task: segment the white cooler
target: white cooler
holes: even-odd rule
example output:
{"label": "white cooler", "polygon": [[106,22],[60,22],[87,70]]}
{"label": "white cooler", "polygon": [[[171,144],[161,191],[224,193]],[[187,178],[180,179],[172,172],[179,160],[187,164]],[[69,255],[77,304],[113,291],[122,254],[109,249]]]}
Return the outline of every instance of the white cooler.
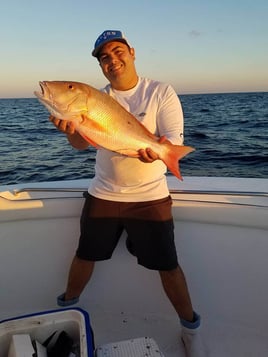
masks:
{"label": "white cooler", "polygon": [[16,317],[6,320],[0,321],[0,357],[7,357],[11,347],[11,352],[16,357],[16,349],[18,349],[18,343],[22,343],[26,347],[27,337],[13,338],[17,335],[29,335],[31,341],[37,341],[42,344],[44,341],[56,331],[64,331],[75,341],[79,344],[80,350],[80,357],[94,357],[94,344],[90,322],[88,313],[80,308],[69,308],[50,311],[39,312],[34,314]]}

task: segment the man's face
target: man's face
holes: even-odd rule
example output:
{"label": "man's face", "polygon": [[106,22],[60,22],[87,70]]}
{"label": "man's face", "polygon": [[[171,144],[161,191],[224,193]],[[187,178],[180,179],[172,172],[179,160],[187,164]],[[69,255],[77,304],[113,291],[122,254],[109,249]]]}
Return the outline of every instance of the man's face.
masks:
{"label": "man's face", "polygon": [[113,41],[104,45],[101,49],[98,56],[99,62],[103,72],[105,76],[111,83],[124,75],[127,75],[129,70],[132,72],[133,69],[135,69],[134,63],[135,59],[135,52],[133,48],[129,48],[126,44],[117,41]]}

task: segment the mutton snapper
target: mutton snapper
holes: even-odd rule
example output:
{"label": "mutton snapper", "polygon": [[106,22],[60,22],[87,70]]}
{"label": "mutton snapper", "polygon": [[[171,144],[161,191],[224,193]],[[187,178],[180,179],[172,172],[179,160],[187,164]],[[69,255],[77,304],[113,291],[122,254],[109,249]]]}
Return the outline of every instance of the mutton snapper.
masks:
{"label": "mutton snapper", "polygon": [[174,145],[168,142],[159,142],[160,138],[154,135],[130,113],[109,95],[98,90],[84,83],[63,81],[45,81],[39,82],[42,92],[33,92],[40,101],[55,118],[72,121],[76,130],[87,142],[96,147],[101,147],[128,156],[138,158],[140,149],[151,148],[166,165],[171,172],[178,178],[182,180],[181,174],[180,174],[178,161],[189,153],[195,150],[191,147],[187,146]]}

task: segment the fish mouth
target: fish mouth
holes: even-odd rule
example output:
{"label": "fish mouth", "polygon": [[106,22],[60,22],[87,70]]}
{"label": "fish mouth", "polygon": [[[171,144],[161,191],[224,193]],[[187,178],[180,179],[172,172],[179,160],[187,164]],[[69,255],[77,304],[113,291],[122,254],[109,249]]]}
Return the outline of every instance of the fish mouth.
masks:
{"label": "fish mouth", "polygon": [[39,100],[47,109],[51,114],[58,118],[62,118],[63,114],[59,109],[57,105],[54,103],[53,96],[46,83],[42,81],[39,82],[39,83],[41,91],[35,91],[34,93],[35,95]]}
{"label": "fish mouth", "polygon": [[45,82],[40,81],[39,83],[41,91],[42,92],[35,91],[34,94],[41,100],[48,100],[48,99],[52,100],[49,89],[48,88]]}

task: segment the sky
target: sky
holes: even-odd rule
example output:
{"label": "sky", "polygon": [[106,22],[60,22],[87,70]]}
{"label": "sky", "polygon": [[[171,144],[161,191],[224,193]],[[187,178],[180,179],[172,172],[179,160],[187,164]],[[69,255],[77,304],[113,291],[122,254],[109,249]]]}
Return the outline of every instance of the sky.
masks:
{"label": "sky", "polygon": [[33,92],[39,89],[38,82],[44,80],[68,80],[84,82],[101,89],[107,82],[101,71],[97,61],[91,54],[95,40],[104,30],[122,30],[136,51],[136,67],[139,75],[170,83],[178,94],[268,91],[268,0],[262,0],[142,0],[129,1],[119,0],[108,1],[74,0],[7,0],[0,3],[0,98],[34,97]]}

